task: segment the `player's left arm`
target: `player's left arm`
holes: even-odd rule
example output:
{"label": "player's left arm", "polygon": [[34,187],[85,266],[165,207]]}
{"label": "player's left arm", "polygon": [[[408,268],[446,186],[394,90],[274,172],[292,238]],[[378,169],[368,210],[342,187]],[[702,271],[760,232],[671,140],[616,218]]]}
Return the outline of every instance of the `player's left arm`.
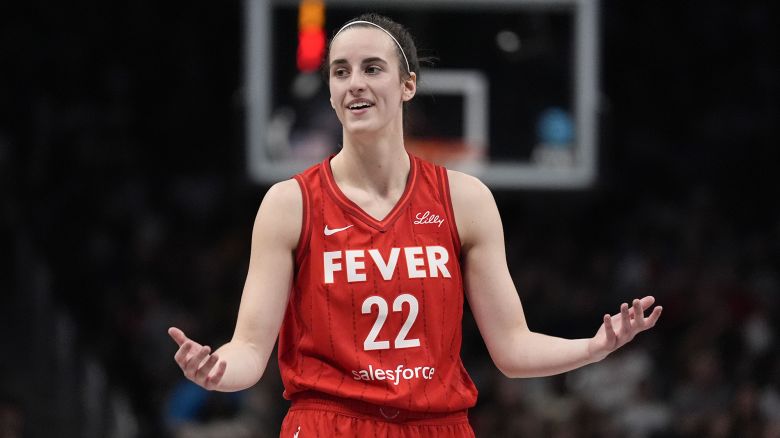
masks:
{"label": "player's left arm", "polygon": [[660,316],[662,308],[658,305],[645,317],[645,313],[654,303],[654,298],[650,296],[634,300],[631,304],[623,303],[616,315],[604,314],[601,326],[593,338],[567,339],[545,335],[529,330],[521,302],[509,272],[506,259],[502,223],[494,198],[487,187],[475,178],[455,171],[449,171],[452,202],[462,246],[461,258],[467,299],[492,359],[498,368],[508,377],[535,377],[552,375],[572,370],[587,364],[599,361],[633,339],[635,335],[654,326]]}

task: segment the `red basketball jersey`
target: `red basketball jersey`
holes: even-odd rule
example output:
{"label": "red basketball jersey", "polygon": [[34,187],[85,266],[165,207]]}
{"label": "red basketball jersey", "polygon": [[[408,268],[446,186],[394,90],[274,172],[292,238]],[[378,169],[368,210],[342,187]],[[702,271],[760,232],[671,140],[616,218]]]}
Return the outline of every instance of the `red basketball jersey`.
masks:
{"label": "red basketball jersey", "polygon": [[328,159],[295,177],[302,189],[304,205],[302,232],[297,251],[294,284],[280,334],[278,357],[287,399],[295,399],[296,395],[309,391],[419,412],[447,412],[471,407],[476,403],[477,391],[461,362],[460,356],[464,291],[459,263],[460,245],[451,204],[446,169],[410,156],[411,166],[405,191],[396,205],[384,219],[376,220],[347,198],[336,185]]}

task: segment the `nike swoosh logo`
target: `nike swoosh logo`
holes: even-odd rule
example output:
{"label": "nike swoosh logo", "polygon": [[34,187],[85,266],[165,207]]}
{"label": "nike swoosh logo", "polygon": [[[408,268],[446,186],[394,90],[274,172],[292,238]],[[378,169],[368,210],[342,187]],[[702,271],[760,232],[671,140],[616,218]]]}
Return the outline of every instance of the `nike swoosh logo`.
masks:
{"label": "nike swoosh logo", "polygon": [[354,225],[349,225],[345,227],[340,228],[330,229],[326,224],[324,230],[324,235],[329,236],[352,227]]}

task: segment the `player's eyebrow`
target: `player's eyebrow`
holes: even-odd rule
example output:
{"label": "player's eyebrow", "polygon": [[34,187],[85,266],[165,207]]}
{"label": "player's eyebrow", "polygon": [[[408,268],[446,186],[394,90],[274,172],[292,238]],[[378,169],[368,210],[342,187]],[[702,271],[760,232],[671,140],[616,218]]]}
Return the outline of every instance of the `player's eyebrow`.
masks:
{"label": "player's eyebrow", "polygon": [[[362,60],[360,64],[380,63],[387,64],[387,61],[380,57],[370,57]],[[348,64],[348,60],[342,58],[331,61],[331,66]]]}

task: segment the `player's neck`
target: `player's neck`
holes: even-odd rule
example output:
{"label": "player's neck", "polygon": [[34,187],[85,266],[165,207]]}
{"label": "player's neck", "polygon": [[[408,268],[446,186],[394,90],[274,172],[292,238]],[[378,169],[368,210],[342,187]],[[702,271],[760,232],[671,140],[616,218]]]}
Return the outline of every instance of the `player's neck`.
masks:
{"label": "player's neck", "polygon": [[335,156],[331,162],[331,167],[335,180],[340,187],[359,187],[378,196],[389,196],[402,193],[406,187],[406,183],[410,168],[410,159],[403,145],[402,136],[396,137],[385,137],[371,141],[360,141],[356,139],[346,141],[341,152]]}

